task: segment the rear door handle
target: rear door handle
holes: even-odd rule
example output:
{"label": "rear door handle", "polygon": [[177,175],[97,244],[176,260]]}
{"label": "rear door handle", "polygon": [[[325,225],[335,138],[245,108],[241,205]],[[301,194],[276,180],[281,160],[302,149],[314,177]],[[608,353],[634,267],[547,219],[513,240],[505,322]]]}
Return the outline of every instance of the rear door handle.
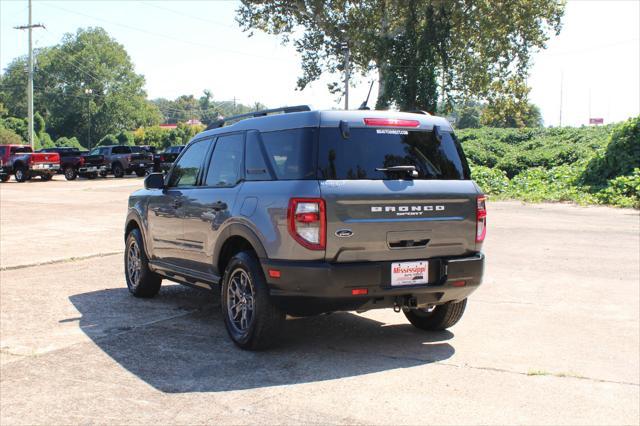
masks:
{"label": "rear door handle", "polygon": [[220,201],[213,203],[211,206],[212,210],[217,211],[226,210],[228,206],[227,205],[226,203],[222,201]]}

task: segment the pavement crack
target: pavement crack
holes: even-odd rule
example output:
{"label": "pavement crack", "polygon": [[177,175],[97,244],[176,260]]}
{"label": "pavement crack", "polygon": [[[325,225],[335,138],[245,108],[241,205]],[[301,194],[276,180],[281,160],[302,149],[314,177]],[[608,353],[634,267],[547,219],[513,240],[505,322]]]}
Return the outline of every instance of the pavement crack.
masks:
{"label": "pavement crack", "polygon": [[[392,355],[376,353],[367,353],[367,355],[388,359],[409,361],[411,362],[430,363],[437,365],[445,366],[463,369],[467,368],[484,371],[489,371],[499,373],[514,374],[528,377],[541,376],[541,374],[533,375],[527,372],[494,367],[488,367],[476,366],[468,364],[459,364],[451,362],[441,361],[434,359],[415,357],[411,357],[399,355]],[[616,384],[630,386],[640,386],[640,383],[602,379],[574,374],[546,372],[542,376],[552,377],[562,379],[570,379],[585,380],[594,382]],[[333,347],[326,348],[336,352],[347,353],[357,355],[364,355],[357,351],[344,350]]]}
{"label": "pavement crack", "polygon": [[119,251],[96,253],[92,254],[83,256],[73,256],[68,258],[56,259],[45,261],[26,264],[5,266],[4,267],[0,267],[0,271],[9,271],[28,268],[49,265],[72,262],[95,258],[99,257],[103,257],[121,254],[124,252],[121,250]]}

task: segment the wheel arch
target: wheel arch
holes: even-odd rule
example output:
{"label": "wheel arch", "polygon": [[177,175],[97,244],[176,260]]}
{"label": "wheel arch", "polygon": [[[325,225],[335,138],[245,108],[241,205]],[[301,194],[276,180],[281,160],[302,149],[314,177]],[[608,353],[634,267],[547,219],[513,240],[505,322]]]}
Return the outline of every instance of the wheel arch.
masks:
{"label": "wheel arch", "polygon": [[214,248],[213,259],[214,272],[221,277],[229,261],[235,254],[241,251],[250,250],[254,251],[259,259],[268,257],[263,245],[255,232],[246,225],[239,223],[235,223],[230,225],[223,231],[218,239]]}
{"label": "wheel arch", "polygon": [[138,229],[140,232],[142,237],[145,254],[146,254],[148,259],[151,259],[148,247],[146,236],[146,232],[144,227],[143,222],[136,210],[130,210],[127,216],[125,224],[124,240],[126,245],[126,241],[129,234],[133,229]]}

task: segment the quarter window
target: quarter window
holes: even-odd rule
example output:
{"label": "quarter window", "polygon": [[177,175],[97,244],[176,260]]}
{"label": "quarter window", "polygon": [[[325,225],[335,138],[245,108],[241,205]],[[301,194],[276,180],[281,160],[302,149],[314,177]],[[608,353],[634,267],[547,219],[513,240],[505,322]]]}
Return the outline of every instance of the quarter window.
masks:
{"label": "quarter window", "polygon": [[235,186],[241,178],[242,174],[244,134],[233,134],[224,136],[218,138],[212,157],[206,179],[206,185],[216,187],[228,187]]}
{"label": "quarter window", "polygon": [[260,136],[258,131],[253,130],[247,132],[245,146],[246,178],[249,181],[256,181],[273,180],[268,166],[265,161],[264,149],[260,140]]}
{"label": "quarter window", "polygon": [[276,175],[279,180],[288,180],[315,179],[316,174],[314,165],[315,163],[314,130],[309,128],[287,130],[268,132],[261,134],[268,158]]}
{"label": "quarter window", "polygon": [[205,140],[201,140],[196,142],[189,146],[175,165],[172,171],[168,187],[178,187],[193,186],[197,184],[198,176],[202,168],[203,161],[209,147],[209,143]]}

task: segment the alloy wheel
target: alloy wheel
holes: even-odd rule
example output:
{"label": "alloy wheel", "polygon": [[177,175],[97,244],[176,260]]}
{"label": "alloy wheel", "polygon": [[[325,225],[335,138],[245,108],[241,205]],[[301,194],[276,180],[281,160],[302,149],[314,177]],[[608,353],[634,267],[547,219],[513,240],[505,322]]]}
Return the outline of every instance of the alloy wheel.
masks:
{"label": "alloy wheel", "polygon": [[248,331],[252,323],[254,316],[254,296],[255,294],[253,284],[247,272],[242,269],[237,268],[230,276],[227,288],[227,314],[231,325],[237,332],[242,334]]}
{"label": "alloy wheel", "polygon": [[141,272],[142,263],[141,258],[140,248],[134,239],[130,244],[128,249],[127,258],[127,271],[130,282],[136,287],[139,283]]}

